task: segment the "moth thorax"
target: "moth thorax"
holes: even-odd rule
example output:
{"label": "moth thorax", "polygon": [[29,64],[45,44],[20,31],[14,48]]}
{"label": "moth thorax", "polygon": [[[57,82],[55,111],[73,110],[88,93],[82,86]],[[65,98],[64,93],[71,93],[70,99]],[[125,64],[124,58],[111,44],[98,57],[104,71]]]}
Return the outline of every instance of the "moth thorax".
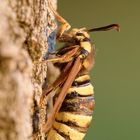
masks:
{"label": "moth thorax", "polygon": [[90,42],[88,41],[82,41],[81,43],[80,41],[80,46],[89,53],[91,52],[91,47],[92,47]]}

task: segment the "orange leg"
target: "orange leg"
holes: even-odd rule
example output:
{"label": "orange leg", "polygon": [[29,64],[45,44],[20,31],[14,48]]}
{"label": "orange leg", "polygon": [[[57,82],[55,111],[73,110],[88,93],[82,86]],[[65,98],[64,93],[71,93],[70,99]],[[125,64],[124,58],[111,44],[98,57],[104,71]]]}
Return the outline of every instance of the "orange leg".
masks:
{"label": "orange leg", "polygon": [[49,59],[47,60],[43,60],[47,62],[58,63],[64,63],[72,61],[76,55],[77,51],[78,52],[79,47],[80,46],[76,45],[72,47],[74,48],[73,49],[68,51],[66,54],[62,55],[61,54],[61,58],[60,56],[55,56],[57,57]]}
{"label": "orange leg", "polygon": [[58,38],[61,37],[64,32],[70,29],[71,26],[70,25],[65,19],[61,16],[60,15],[54,8],[51,2],[51,0],[48,0],[48,5],[51,10],[56,18],[61,24],[62,22],[62,24],[59,28],[57,35]]}

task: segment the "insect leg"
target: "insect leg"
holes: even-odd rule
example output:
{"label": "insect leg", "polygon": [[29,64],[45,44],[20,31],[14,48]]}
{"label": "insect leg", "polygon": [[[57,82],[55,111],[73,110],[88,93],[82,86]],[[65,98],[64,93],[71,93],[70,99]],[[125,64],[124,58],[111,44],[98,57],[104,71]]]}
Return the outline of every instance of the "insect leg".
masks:
{"label": "insect leg", "polygon": [[40,106],[42,106],[43,101],[44,101],[46,96],[50,94],[48,93],[52,93],[50,92],[54,90],[58,88],[57,87],[64,83],[64,82],[66,79],[68,75],[69,71],[72,66],[72,62],[69,62],[62,72],[61,71],[61,76],[58,77],[55,82],[47,87],[47,89],[44,89],[40,99]]}
{"label": "insect leg", "polygon": [[70,25],[65,19],[61,16],[60,15],[54,8],[51,2],[51,0],[48,0],[48,5],[50,9],[51,9],[54,14],[54,15],[59,22],[63,24],[59,27],[59,30],[57,34],[58,39],[65,31],[70,29],[71,26]]}
{"label": "insect leg", "polygon": [[[43,129],[45,124],[44,115],[46,116],[44,113],[44,108],[46,105],[47,100],[48,102],[48,97],[52,95],[53,94],[49,94],[53,92],[51,91],[54,91],[60,86],[63,84],[67,77],[71,66],[72,66],[72,62],[69,62],[65,67],[62,72],[62,76],[59,76],[55,82],[47,87],[47,89],[45,89],[44,88],[43,93],[40,98],[39,111],[40,109],[40,120],[43,120],[43,122],[41,126],[39,131],[43,132]],[[46,114],[49,116],[50,113],[51,115],[51,112]]]}
{"label": "insect leg", "polygon": [[80,46],[76,45],[74,46],[73,46],[72,50],[68,50],[65,54],[62,55],[57,57],[56,55],[56,57],[51,59],[45,60],[46,61],[54,63],[62,63],[69,62],[73,59],[75,55],[79,55],[77,54],[79,47]]}

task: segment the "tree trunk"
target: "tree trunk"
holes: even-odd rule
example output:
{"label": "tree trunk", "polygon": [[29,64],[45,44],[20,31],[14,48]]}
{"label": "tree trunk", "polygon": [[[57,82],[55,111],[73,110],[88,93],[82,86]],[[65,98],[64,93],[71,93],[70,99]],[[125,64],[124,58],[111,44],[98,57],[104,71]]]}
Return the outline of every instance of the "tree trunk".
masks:
{"label": "tree trunk", "polygon": [[[55,37],[56,24],[54,20],[54,16],[47,5],[47,0],[1,0],[0,9],[0,140],[29,140],[27,139],[41,140],[45,139],[45,134],[42,133],[42,128],[45,122],[46,116],[46,105],[40,112],[39,107],[39,100],[42,93],[42,86],[44,82],[46,77],[47,67],[46,63],[42,63],[48,48],[48,44],[52,47],[51,45],[54,41],[50,36],[53,32]],[[55,8],[56,6],[56,0],[52,0]],[[40,117],[42,112],[45,116],[42,118]],[[35,135],[32,134],[35,133]]]}

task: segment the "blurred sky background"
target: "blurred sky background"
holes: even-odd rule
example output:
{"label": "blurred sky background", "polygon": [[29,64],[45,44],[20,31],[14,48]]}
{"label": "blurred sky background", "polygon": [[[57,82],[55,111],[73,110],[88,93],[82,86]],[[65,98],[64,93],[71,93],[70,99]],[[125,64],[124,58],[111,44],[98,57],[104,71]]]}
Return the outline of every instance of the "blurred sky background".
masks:
{"label": "blurred sky background", "polygon": [[119,23],[121,27],[121,32],[112,31],[104,32],[96,32],[91,34],[91,37],[94,42],[96,46],[96,63],[94,68],[91,73],[92,79],[92,83],[94,84],[95,90],[96,106],[94,114],[94,120],[89,130],[85,140],[140,140],[140,0],[104,0],[58,0],[58,9],[60,14],[70,23],[72,27],[85,27],[89,28],[98,27],[106,25],[113,23]]}

